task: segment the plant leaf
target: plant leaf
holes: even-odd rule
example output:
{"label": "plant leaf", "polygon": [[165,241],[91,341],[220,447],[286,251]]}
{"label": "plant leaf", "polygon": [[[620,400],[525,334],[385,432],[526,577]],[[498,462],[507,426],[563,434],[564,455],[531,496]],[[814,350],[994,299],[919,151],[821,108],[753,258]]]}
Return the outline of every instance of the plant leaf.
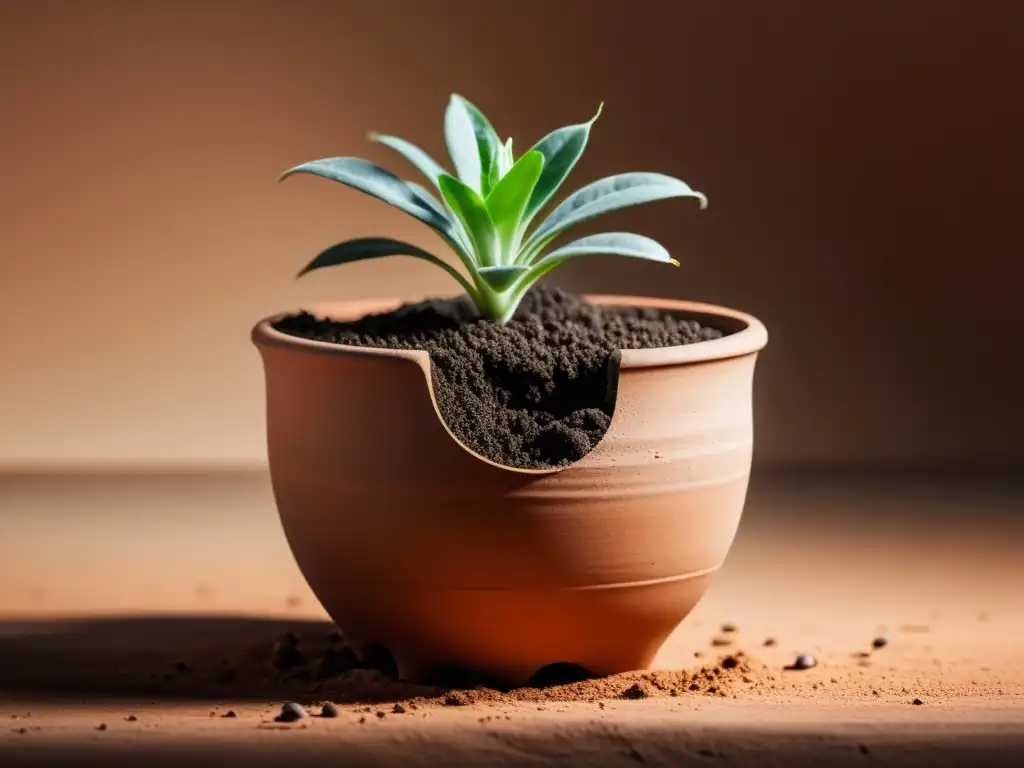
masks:
{"label": "plant leaf", "polygon": [[515,162],[512,147],[512,139],[510,136],[497,154],[498,159],[497,163],[499,170],[499,179],[505,175],[514,166]]}
{"label": "plant leaf", "polygon": [[298,278],[317,269],[371,259],[399,255],[411,256],[428,261],[444,269],[459,282],[471,297],[475,298],[477,293],[467,280],[447,262],[412,244],[387,238],[371,237],[341,242],[323,251],[298,273]]}
{"label": "plant leaf", "polygon": [[543,245],[570,227],[604,214],[622,208],[674,197],[693,197],[699,200],[702,208],[707,207],[707,199],[703,194],[692,189],[681,180],[663,174],[643,172],[632,172],[604,178],[585,186],[568,197],[535,230],[524,247],[524,252],[532,255]]}
{"label": "plant leaf", "polygon": [[485,195],[491,176],[491,169],[501,145],[500,139],[483,113],[467,100],[457,94],[452,95],[445,113],[444,128],[446,144],[458,177],[463,183],[479,194]]}
{"label": "plant leaf", "polygon": [[369,134],[368,138],[372,141],[382,144],[396,151],[408,160],[413,165],[437,187],[439,176],[448,172],[435,161],[426,152],[410,142],[395,136],[378,134],[374,132]]}
{"label": "plant leaf", "polygon": [[443,205],[429,190],[415,182],[405,181],[404,183],[410,188],[414,195],[421,203],[435,211],[438,215],[449,220],[450,223],[454,221],[449,212]]}
{"label": "plant leaf", "polygon": [[525,272],[530,268],[522,265],[501,265],[497,266],[482,267],[478,271],[479,276],[495,291],[500,293],[505,291]]}
{"label": "plant leaf", "polygon": [[532,194],[526,210],[525,221],[529,222],[554,194],[569,174],[582,154],[587,143],[591,127],[600,115],[603,107],[603,102],[592,119],[585,123],[564,127],[553,131],[536,143],[532,149],[540,152],[544,157],[544,171]]}
{"label": "plant leaf", "polygon": [[548,235],[555,231],[562,232],[570,226],[614,210],[654,201],[676,197],[692,197],[698,199],[702,209],[707,207],[707,197],[702,193],[694,190],[682,180],[662,174],[646,172],[630,172],[609,177],[593,182],[578,190],[561,203],[538,228],[535,235]]}
{"label": "plant leaf", "polygon": [[648,237],[631,233],[603,233],[584,237],[571,242],[545,255],[538,263],[551,262],[556,260],[560,263],[573,256],[605,254],[626,256],[673,264],[678,267],[678,263],[660,243]]}
{"label": "plant leaf", "polygon": [[678,266],[678,263],[660,243],[648,237],[630,233],[603,233],[584,237],[569,243],[549,253],[534,264],[522,276],[516,286],[511,301],[516,304],[530,286],[546,274],[571,258],[579,256],[605,254],[618,255],[649,260]]}
{"label": "plant leaf", "polygon": [[496,258],[499,247],[497,232],[485,203],[473,189],[452,176],[445,174],[440,178],[440,189],[450,209],[461,221],[471,241],[478,266],[497,266]]}
{"label": "plant leaf", "polygon": [[454,221],[431,194],[418,184],[404,181],[388,171],[365,159],[349,157],[336,157],[307,162],[285,172],[278,180],[283,180],[297,173],[306,173],[337,181],[381,200],[418,219],[439,233],[453,249],[467,268],[471,268],[474,262],[460,224]]}
{"label": "plant leaf", "polygon": [[532,151],[524,155],[520,159],[499,181],[484,201],[501,242],[501,258],[506,261],[511,261],[516,257],[521,222],[531,195],[542,173],[544,165],[544,157],[540,152]]}
{"label": "plant leaf", "polygon": [[497,153],[495,162],[491,166],[487,188],[488,188],[488,195],[498,183],[511,169],[515,163],[512,152],[512,140],[510,137]]}
{"label": "plant leaf", "polygon": [[452,236],[468,256],[472,251],[472,245],[464,226],[459,218],[453,214],[425,188],[414,182],[405,182],[423,203],[436,211],[438,215],[448,220],[452,228]]}
{"label": "plant leaf", "polygon": [[451,221],[423,199],[423,194],[390,172],[367,160],[351,157],[335,157],[306,162],[280,175],[279,182],[297,173],[306,173],[337,181],[381,200],[422,221],[443,234],[451,234]]}

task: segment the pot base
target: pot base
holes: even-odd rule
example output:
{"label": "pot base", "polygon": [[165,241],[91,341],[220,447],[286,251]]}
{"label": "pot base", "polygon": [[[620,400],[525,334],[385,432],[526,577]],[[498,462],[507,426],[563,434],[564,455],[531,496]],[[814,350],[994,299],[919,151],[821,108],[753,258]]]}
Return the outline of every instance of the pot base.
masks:
{"label": "pot base", "polygon": [[[454,590],[442,592],[407,594],[391,617],[365,615],[355,605],[338,606],[339,629],[352,640],[363,660],[408,682],[459,687],[482,685],[505,688],[522,686],[556,666],[570,668],[590,678],[649,668],[665,640],[700,600],[714,571],[650,584],[633,584],[559,590]],[[406,618],[402,625],[390,618],[396,614]],[[388,604],[396,608],[393,595]]]}
{"label": "pot base", "polygon": [[483,670],[444,664],[409,655],[401,656],[395,660],[399,680],[408,682],[445,687],[468,688],[483,685],[500,689],[527,687],[536,684],[538,680],[545,680],[547,685],[601,677],[632,671],[649,669],[660,645],[658,647],[626,650],[614,658],[609,657],[590,665],[568,662],[554,662],[543,665],[505,666]]}

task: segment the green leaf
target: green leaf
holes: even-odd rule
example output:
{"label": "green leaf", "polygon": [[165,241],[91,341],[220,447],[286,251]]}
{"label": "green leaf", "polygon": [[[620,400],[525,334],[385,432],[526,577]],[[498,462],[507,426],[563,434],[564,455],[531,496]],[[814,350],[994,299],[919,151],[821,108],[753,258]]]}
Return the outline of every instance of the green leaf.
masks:
{"label": "green leaf", "polygon": [[377,198],[422,221],[441,233],[451,233],[451,221],[423,199],[423,194],[388,171],[367,160],[351,157],[337,157],[317,160],[302,164],[285,172],[279,180],[283,180],[297,173],[307,173],[339,182]]}
{"label": "green leaf", "polygon": [[609,212],[622,208],[674,197],[692,197],[699,200],[702,208],[706,208],[707,200],[703,194],[692,189],[681,180],[661,174],[644,172],[633,172],[605,178],[585,186],[565,199],[533,233],[524,247],[524,253],[531,255],[556,236],[571,227]]}
{"label": "green leaf", "polygon": [[505,175],[514,166],[515,162],[513,154],[512,145],[513,140],[510,136],[499,152],[498,155],[497,165],[499,169],[499,179]]}
{"label": "green leaf", "polygon": [[449,220],[450,223],[454,221],[448,211],[438,199],[423,186],[409,180],[405,182],[419,202],[435,211],[438,215]]}
{"label": "green leaf", "polygon": [[497,266],[482,267],[478,271],[479,276],[495,291],[500,293],[505,291],[524,273],[530,268],[520,265],[501,265]]}
{"label": "green leaf", "polygon": [[569,174],[582,154],[587,143],[591,127],[600,115],[603,107],[603,102],[591,120],[585,123],[564,127],[550,133],[535,144],[532,149],[540,152],[544,157],[544,171],[531,196],[529,204],[526,210],[525,221],[529,222],[554,194]]}
{"label": "green leaf", "polygon": [[461,221],[471,241],[476,257],[476,263],[480,266],[497,266],[498,235],[485,203],[475,191],[465,184],[451,176],[446,174],[440,178],[440,189],[450,209]]}
{"label": "green leaf", "polygon": [[323,251],[298,274],[298,278],[317,269],[371,259],[399,255],[411,256],[425,260],[442,268],[458,281],[471,297],[475,299],[477,292],[463,276],[445,261],[414,245],[387,238],[372,237],[352,240],[339,243]]}
{"label": "green leaf", "polygon": [[448,172],[429,156],[426,152],[410,142],[395,136],[383,135],[376,133],[369,133],[369,140],[382,144],[396,151],[402,155],[437,187],[439,176]]}
{"label": "green leaf", "polygon": [[360,158],[346,157],[336,157],[307,162],[285,172],[278,180],[283,180],[296,173],[306,173],[337,181],[381,200],[418,219],[439,233],[451,245],[467,268],[473,265],[472,256],[467,249],[460,227],[456,225],[433,196],[419,185],[405,182],[393,174],[369,161]]}
{"label": "green leaf", "polygon": [[549,253],[531,266],[518,282],[512,295],[511,302],[518,303],[522,296],[537,280],[569,259],[578,256],[606,254],[618,255],[649,260],[678,266],[678,263],[661,244],[650,238],[632,233],[605,233],[583,237]]}
{"label": "green leaf", "polygon": [[496,160],[491,166],[487,185],[488,195],[497,184],[513,166],[515,162],[513,158],[512,149],[512,140],[510,137],[496,155]]}
{"label": "green leaf", "polygon": [[463,183],[479,194],[485,194],[491,177],[491,169],[501,145],[500,139],[487,119],[475,106],[457,94],[452,94],[445,116],[444,124],[445,140],[458,177]]}
{"label": "green leaf", "polygon": [[501,259],[511,262],[514,258],[519,244],[520,226],[526,206],[542,172],[544,165],[544,157],[540,152],[532,151],[524,155],[501,179],[487,197],[485,203],[501,242]]}
{"label": "green leaf", "polygon": [[608,254],[639,258],[672,264],[678,267],[678,263],[660,243],[648,237],[631,233],[603,233],[584,237],[571,242],[545,255],[538,263],[564,262],[568,258],[583,255]]}
{"label": "green leaf", "polygon": [[472,246],[467,233],[461,221],[455,216],[425,188],[414,182],[405,182],[424,205],[429,206],[440,216],[448,220],[451,225],[453,238],[457,241],[467,254],[472,251]]}

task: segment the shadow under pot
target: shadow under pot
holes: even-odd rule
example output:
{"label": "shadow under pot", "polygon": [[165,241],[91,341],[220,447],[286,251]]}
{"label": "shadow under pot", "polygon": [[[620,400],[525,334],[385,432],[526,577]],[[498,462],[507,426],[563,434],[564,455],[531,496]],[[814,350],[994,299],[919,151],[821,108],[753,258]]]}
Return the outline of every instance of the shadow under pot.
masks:
{"label": "shadow under pot", "polygon": [[[614,411],[608,431],[592,451],[572,465],[543,471],[503,467],[467,449],[450,431],[437,410],[427,352],[346,346],[298,338],[273,329],[277,316],[260,321],[251,335],[263,358],[266,381],[269,461],[273,490],[287,540],[305,579],[339,628],[358,649],[388,649],[402,679],[429,681],[437,669],[460,668],[496,684],[518,685],[552,664],[575,664],[596,676],[647,668],[668,636],[697,604],[731,546],[744,505],[752,456],[752,382],[757,355],[768,339],[764,326],[751,316],[725,308],[688,302],[588,295],[598,304],[653,307],[703,322],[725,332],[721,338],[680,346],[618,352]],[[399,301],[358,301],[316,307],[316,314],[346,321],[398,307]]]}

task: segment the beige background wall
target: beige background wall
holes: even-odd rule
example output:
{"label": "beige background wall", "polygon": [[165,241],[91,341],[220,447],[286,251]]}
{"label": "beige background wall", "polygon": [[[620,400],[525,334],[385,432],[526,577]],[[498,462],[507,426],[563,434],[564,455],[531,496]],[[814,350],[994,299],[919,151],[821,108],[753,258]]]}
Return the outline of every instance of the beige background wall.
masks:
{"label": "beige background wall", "polygon": [[260,315],[315,299],[451,291],[446,275],[420,262],[397,258],[292,281],[293,273],[319,248],[346,237],[385,233],[434,247],[432,234],[377,202],[324,181],[302,178],[277,187],[275,176],[298,161],[339,154],[359,154],[411,174],[398,158],[363,141],[367,129],[394,131],[442,156],[441,117],[447,94],[455,89],[478,103],[521,150],[552,127],[588,118],[601,99],[607,104],[573,185],[613,172],[650,169],[679,175],[711,197],[707,212],[671,202],[619,215],[606,223],[660,238],[684,262],[680,271],[602,258],[564,268],[554,279],[569,288],[695,298],[734,305],[762,316],[772,336],[757,381],[758,451],[764,461],[1024,463],[1024,345],[1019,310],[1021,287],[1021,4],[1012,2],[518,2],[121,2],[4,0],[0,12],[0,464],[262,462],[262,373],[246,333]]}

